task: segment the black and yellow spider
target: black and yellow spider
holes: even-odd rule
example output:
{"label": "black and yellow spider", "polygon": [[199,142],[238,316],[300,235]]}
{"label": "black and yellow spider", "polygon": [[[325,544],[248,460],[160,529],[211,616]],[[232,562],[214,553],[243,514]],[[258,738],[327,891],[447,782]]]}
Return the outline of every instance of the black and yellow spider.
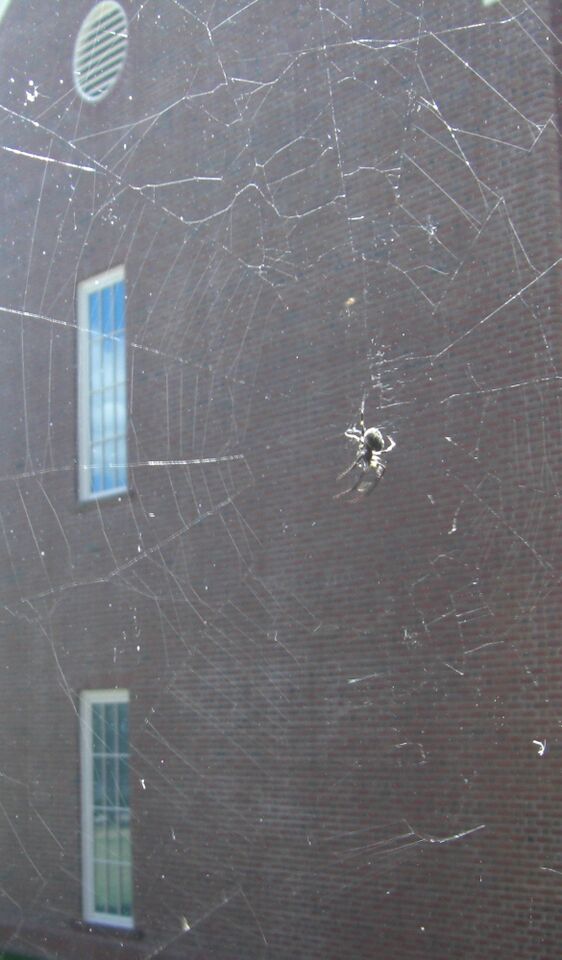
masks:
{"label": "black and yellow spider", "polygon": [[356,492],[357,496],[353,498],[353,502],[371,493],[377,483],[381,479],[386,468],[385,464],[381,459],[381,455],[389,453],[396,445],[394,439],[388,435],[385,439],[380,429],[373,427],[366,429],[364,421],[364,410],[362,406],[360,417],[359,428],[355,426],[345,430],[345,436],[356,443],[358,447],[357,456],[350,466],[338,476],[338,482],[354,470],[358,469],[358,477],[351,487],[335,495],[335,499]]}

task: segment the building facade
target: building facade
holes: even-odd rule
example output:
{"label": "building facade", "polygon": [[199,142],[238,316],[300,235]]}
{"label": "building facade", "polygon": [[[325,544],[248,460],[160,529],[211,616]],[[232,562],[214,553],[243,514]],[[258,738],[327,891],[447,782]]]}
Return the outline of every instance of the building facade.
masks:
{"label": "building facade", "polygon": [[[335,0],[325,5],[302,0],[121,0],[14,0],[0,6],[2,229],[0,491],[1,536],[0,943],[8,953],[44,958],[352,960],[554,960],[560,953],[562,682],[559,519],[561,479],[560,9],[554,0]],[[362,419],[382,432],[381,469],[360,460]]]}

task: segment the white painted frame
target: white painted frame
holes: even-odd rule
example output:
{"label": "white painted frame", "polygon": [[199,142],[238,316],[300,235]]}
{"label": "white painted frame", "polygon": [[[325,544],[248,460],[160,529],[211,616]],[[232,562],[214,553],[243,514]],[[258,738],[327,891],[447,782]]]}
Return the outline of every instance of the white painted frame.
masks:
{"label": "white painted frame", "polygon": [[[113,498],[128,491],[128,482],[123,486],[92,493],[91,488],[90,441],[90,383],[89,296],[92,292],[101,292],[104,288],[121,281],[125,284],[125,269],[122,264],[80,282],[77,289],[78,358],[77,362],[78,376],[78,422],[77,426],[78,448],[78,496],[81,503]],[[127,351],[127,329],[126,286],[125,289],[125,351]],[[128,464],[127,441],[125,437],[126,460]]]}
{"label": "white painted frame", "polygon": [[124,929],[131,929],[135,926],[133,916],[121,916],[95,911],[95,900],[93,812],[93,755],[92,744],[93,738],[92,705],[103,703],[130,703],[129,691],[121,688],[82,691],[80,698],[80,742],[81,764],[81,823],[82,845],[82,905],[83,917],[86,921]]}
{"label": "white painted frame", "polygon": [[11,2],[11,0],[0,0],[0,22]]}

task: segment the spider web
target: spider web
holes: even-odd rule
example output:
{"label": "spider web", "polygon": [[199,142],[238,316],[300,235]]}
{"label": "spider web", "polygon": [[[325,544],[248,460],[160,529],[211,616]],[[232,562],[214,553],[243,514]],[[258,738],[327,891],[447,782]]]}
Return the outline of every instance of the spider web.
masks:
{"label": "spider web", "polygon": [[[130,1],[128,66],[105,105],[82,104],[71,78],[72,47],[89,2],[11,3],[1,23],[0,161],[3,181],[1,540],[4,735],[0,763],[0,920],[3,946],[43,957],[78,957],[92,942],[68,925],[81,916],[77,703],[80,690],[124,686],[131,690],[135,914],[145,938],[126,942],[135,957],[371,958],[375,936],[379,957],[559,956],[558,903],[562,856],[557,829],[560,780],[554,764],[562,720],[556,640],[559,632],[560,410],[559,336],[560,268],[559,135],[560,27],[547,0],[299,0]],[[126,264],[131,496],[80,508],[76,499],[76,288],[79,281],[118,264]],[[374,495],[354,505],[334,498],[337,477],[355,455],[344,431],[357,423],[363,401],[366,421],[397,441]]]}

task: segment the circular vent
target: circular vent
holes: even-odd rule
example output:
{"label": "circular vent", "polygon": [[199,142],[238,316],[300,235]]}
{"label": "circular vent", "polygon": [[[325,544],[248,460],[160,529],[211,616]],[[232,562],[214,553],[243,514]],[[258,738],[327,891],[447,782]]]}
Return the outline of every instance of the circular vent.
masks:
{"label": "circular vent", "polygon": [[126,56],[128,37],[128,27],[126,15],[120,4],[111,0],[96,4],[84,20],[77,36],[74,52],[73,71],[76,88],[83,99],[90,102],[97,102],[109,93],[115,84],[123,68]]}

